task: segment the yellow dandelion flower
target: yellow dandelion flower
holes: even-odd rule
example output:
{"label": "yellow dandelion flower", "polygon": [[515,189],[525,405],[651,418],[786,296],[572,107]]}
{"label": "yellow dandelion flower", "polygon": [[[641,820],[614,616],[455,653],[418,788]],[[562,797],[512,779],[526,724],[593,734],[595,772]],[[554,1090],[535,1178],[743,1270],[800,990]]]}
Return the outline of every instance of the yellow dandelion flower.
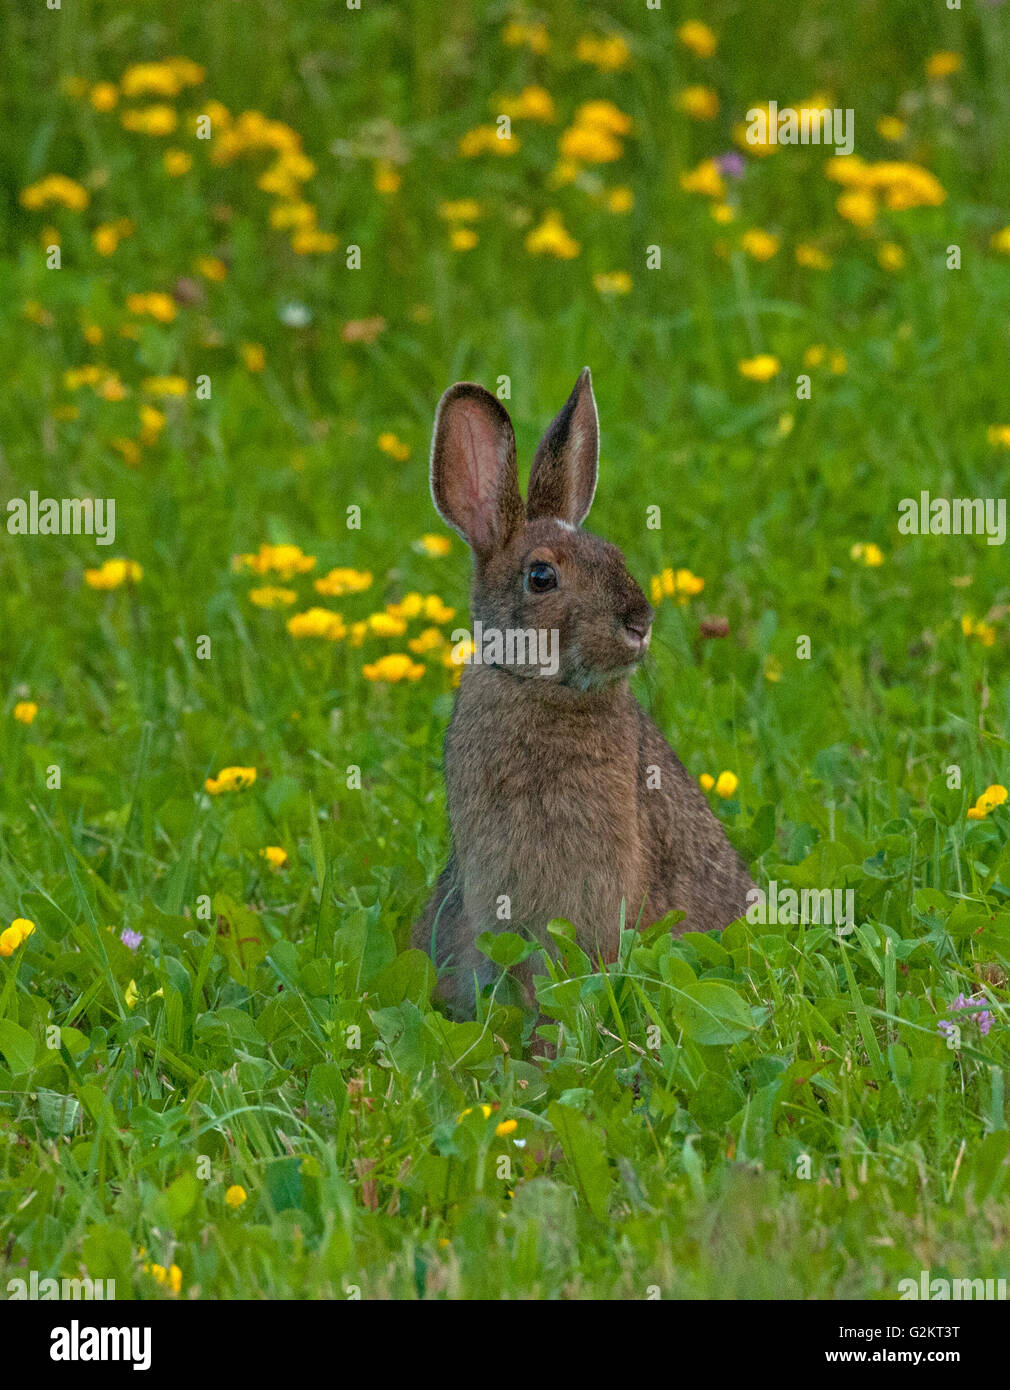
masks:
{"label": "yellow dandelion flower", "polygon": [[420,552],[433,557],[443,557],[451,552],[451,542],[448,537],[436,534],[426,533],[419,538],[414,544],[414,548]]}
{"label": "yellow dandelion flower", "polygon": [[605,194],[605,204],[608,211],[614,214],[624,214],[630,212],[634,206],[634,194],[631,188],[624,186],[615,186]]}
{"label": "yellow dandelion flower", "polygon": [[692,119],[700,121],[714,120],[719,114],[720,104],[718,94],[713,88],[702,85],[691,85],[676,93],[675,104],[677,108]]}
{"label": "yellow dandelion flower", "polygon": [[368,629],[375,634],[381,636],[401,636],[407,631],[406,621],[387,612],[378,612],[370,615],[367,620]]}
{"label": "yellow dandelion flower", "polygon": [[941,80],[960,71],[963,66],[963,59],[961,54],[951,51],[941,51],[931,55],[926,62],[925,69],[927,77],[932,80]]}
{"label": "yellow dandelion flower", "polygon": [[715,778],[707,773],[702,773],[698,779],[700,787],[706,792],[712,789],[715,784]]}
{"label": "yellow dandelion flower", "polygon": [[862,563],[865,567],[878,567],[883,565],[885,557],[879,546],[872,542],[866,543],[854,543],[850,550],[850,558]]}
{"label": "yellow dandelion flower", "polygon": [[316,557],[305,555],[300,546],[293,544],[283,544],[273,545],[263,542],[255,554],[242,554],[233,557],[233,569],[248,569],[259,575],[276,574],[283,580],[290,580],[294,575],[311,571],[316,563]]}
{"label": "yellow dandelion flower", "polygon": [[289,618],[286,625],[288,633],[296,639],[311,638],[322,638],[335,642],[346,635],[346,627],[340,614],[320,607],[313,607]]}
{"label": "yellow dandelion flower", "polygon": [[248,371],[255,373],[261,372],[265,368],[266,356],[264,347],[258,343],[245,342],[240,344],[239,350],[244,365]]}
{"label": "yellow dandelion flower", "polygon": [[840,215],[858,227],[870,227],[876,219],[878,208],[877,201],[872,192],[864,189],[853,189],[840,195],[836,202],[836,208]]}
{"label": "yellow dandelion flower", "polygon": [[184,378],[177,376],[155,376],[144,379],[142,389],[148,394],[158,397],[177,397],[185,395],[188,389],[188,384]]}
{"label": "yellow dandelion flower", "polygon": [[381,160],[376,164],[373,179],[373,186],[378,193],[385,195],[394,194],[401,188],[402,176],[395,166],[388,161]]}
{"label": "yellow dandelion flower", "polygon": [[280,869],[286,866],[288,861],[288,856],[286,852],[282,847],[276,846],[267,846],[259,851],[260,856],[266,860],[274,869]]}
{"label": "yellow dandelion flower", "polygon": [[549,210],[539,226],[530,231],[526,237],[524,245],[530,255],[549,255],[564,260],[576,258],[581,252],[580,244],[568,233],[563,224],[560,213]]}
{"label": "yellow dandelion flower", "polygon": [[296,590],[275,586],[263,586],[249,591],[249,599],[256,606],[269,609],[288,606],[296,601],[298,596]]}
{"label": "yellow dandelion flower", "polygon": [[632,276],[627,271],[616,271],[609,273],[600,273],[593,276],[593,284],[598,293],[606,297],[624,295],[628,294],[633,286]]}
{"label": "yellow dandelion flower", "polygon": [[794,255],[797,264],[805,268],[825,271],[831,269],[833,263],[833,259],[811,243],[799,243],[795,248]]}
{"label": "yellow dandelion flower", "polygon": [[234,1210],[244,1204],[247,1199],[247,1194],[244,1188],[237,1184],[232,1184],[227,1190],[225,1194],[225,1201],[228,1206]]}
{"label": "yellow dandelion flower", "polygon": [[13,719],[27,726],[32,724],[36,719],[39,707],[36,702],[23,700],[16,703],[13,708]]}
{"label": "yellow dandelion flower", "polygon": [[138,563],[124,558],[106,560],[100,568],[89,568],[84,571],[84,578],[87,585],[94,590],[107,591],[117,589],[125,585],[135,585],[143,578],[143,569]]}
{"label": "yellow dandelion flower", "polygon": [[697,20],[690,20],[680,25],[677,31],[677,37],[681,44],[688,49],[697,57],[704,59],[711,57],[716,51],[718,42],[716,36],[710,28],[702,22]]}
{"label": "yellow dandelion flower", "polygon": [[614,72],[625,68],[630,60],[630,51],[625,39],[613,34],[602,39],[587,35],[579,38],[576,43],[575,54],[577,61],[593,65],[601,72]]}
{"label": "yellow dandelion flower", "polygon": [[442,632],[437,627],[430,627],[425,629],[416,637],[407,643],[409,650],[417,655],[422,655],[436,650],[440,651],[444,648],[446,640]]}
{"label": "yellow dandelion flower", "polygon": [[257,772],[256,767],[230,766],[221,769],[216,778],[208,778],[205,782],[205,789],[211,796],[229,792],[245,790],[253,785],[257,779]]}
{"label": "yellow dandelion flower", "polygon": [[773,354],[763,353],[750,358],[741,360],[738,364],[738,370],[741,375],[750,381],[766,382],[777,376],[781,369],[780,360]]}
{"label": "yellow dandelion flower", "polygon": [[314,581],[314,588],[321,594],[338,597],[348,594],[363,592],[371,586],[373,577],[371,572],[357,570],[345,567],[339,567],[332,570],[326,575]]}
{"label": "yellow dandelion flower", "polygon": [[117,86],[110,82],[100,82],[91,87],[88,98],[91,105],[96,111],[105,112],[112,110],[117,104],[119,94]]}
{"label": "yellow dandelion flower", "polygon": [[395,433],[386,431],[380,434],[376,441],[378,448],[388,456],[400,462],[406,461],[410,456],[411,451],[409,445],[399,439]]}
{"label": "yellow dandelion flower", "polygon": [[680,175],[679,183],[684,192],[697,193],[713,199],[724,200],[726,192],[726,186],[715,159],[711,158],[702,161],[696,168]]}
{"label": "yellow dandelion flower", "polygon": [[362,673],[368,681],[377,682],[397,683],[404,680],[414,681],[419,679],[424,675],[425,667],[421,664],[413,662],[408,655],[400,653],[385,655],[376,662],[362,667]]}
{"label": "yellow dandelion flower", "polygon": [[732,771],[722,771],[714,783],[714,790],[719,797],[727,799],[733,796],[739,785],[739,778]]}
{"label": "yellow dandelion flower", "polygon": [[120,116],[120,123],[126,131],[157,137],[167,136],[175,132],[178,122],[178,117],[175,109],[165,104],[161,103],[141,108],[124,109]]}
{"label": "yellow dandelion flower", "polygon": [[38,210],[51,205],[62,206],[72,211],[83,211],[91,201],[88,191],[79,183],[62,174],[52,174],[22,190],[19,200],[24,207],[30,210]]}
{"label": "yellow dandelion flower", "polygon": [[890,142],[900,141],[906,133],[906,122],[897,116],[886,115],[879,118],[876,124],[877,133],[884,139]]}
{"label": "yellow dandelion flower", "polygon": [[779,248],[779,238],[761,229],[755,228],[749,230],[742,235],[741,240],[742,249],[753,258],[762,262],[774,257]]}

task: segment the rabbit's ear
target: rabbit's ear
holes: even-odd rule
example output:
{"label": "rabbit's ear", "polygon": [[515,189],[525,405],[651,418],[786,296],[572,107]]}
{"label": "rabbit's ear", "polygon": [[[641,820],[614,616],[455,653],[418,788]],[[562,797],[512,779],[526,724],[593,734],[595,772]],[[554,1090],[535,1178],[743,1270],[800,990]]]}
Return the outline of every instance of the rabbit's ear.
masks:
{"label": "rabbit's ear", "polygon": [[518,486],[515,438],[510,418],[500,402],[484,388],[474,383],[457,383],[445,392],[437,409],[433,435],[430,470],[431,491],[435,507],[444,520],[461,534],[479,556],[486,556],[503,547],[523,523],[525,514]]}
{"label": "rabbit's ear", "polygon": [[563,520],[574,526],[580,525],[589,511],[596,488],[599,450],[599,432],[597,411],[593,394],[590,370],[587,366],[582,371],[568,400],[549,427],[537,450],[531,470],[526,511],[530,519],[548,516]]}

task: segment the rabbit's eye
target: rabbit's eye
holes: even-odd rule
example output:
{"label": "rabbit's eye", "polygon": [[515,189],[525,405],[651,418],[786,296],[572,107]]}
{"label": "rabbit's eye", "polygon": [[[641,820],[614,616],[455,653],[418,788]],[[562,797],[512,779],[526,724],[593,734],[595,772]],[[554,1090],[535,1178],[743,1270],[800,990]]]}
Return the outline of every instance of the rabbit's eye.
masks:
{"label": "rabbit's eye", "polygon": [[543,593],[557,587],[558,579],[555,569],[545,562],[537,562],[531,565],[527,573],[526,584],[528,590],[534,593]]}

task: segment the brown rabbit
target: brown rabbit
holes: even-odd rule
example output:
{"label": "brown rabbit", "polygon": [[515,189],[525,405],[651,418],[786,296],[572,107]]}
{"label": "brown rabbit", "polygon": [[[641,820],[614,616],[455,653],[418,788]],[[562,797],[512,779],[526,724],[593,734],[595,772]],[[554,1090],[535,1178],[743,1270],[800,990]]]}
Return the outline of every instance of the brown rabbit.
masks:
{"label": "brown rabbit", "polygon": [[[595,495],[599,441],[597,412],[587,367],[535,453],[525,508],[519,493],[514,433],[508,414],[493,394],[473,383],[457,383],[442,396],[435,419],[429,479],[436,510],[471,546],[475,559],[472,605],[476,632],[504,634],[501,647],[486,646],[482,662],[465,665],[445,743],[445,765],[452,851],[414,933],[414,942],[450,971],[440,976],[440,996],[457,1015],[473,1014],[475,993],[499,973],[473,943],[482,931],[525,931],[548,947],[547,922],[561,916],[574,923],[579,945],[593,958],[616,959],[623,905],[627,925],[647,925],[674,908],[687,912],[677,931],[721,928],[745,912],[752,881],[700,790],[630,691],[627,679],[648,650],[654,613],[616,546],[579,529]],[[544,661],[545,634],[554,638],[554,659]],[[514,640],[516,634],[541,635],[541,645]]]}

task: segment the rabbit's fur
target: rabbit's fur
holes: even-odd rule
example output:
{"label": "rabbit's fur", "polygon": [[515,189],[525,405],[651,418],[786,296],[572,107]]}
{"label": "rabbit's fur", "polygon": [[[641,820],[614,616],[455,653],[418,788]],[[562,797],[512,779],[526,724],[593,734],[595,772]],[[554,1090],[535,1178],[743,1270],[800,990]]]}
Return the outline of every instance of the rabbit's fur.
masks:
{"label": "rabbit's fur", "polygon": [[[615,959],[623,904],[626,924],[645,926],[675,908],[687,912],[677,931],[719,929],[745,912],[752,881],[699,788],[633,695],[626,679],[647,650],[654,613],[616,546],[580,529],[595,492],[599,435],[590,375],[586,368],[536,451],[525,508],[520,497],[513,426],[500,402],[480,385],[458,382],[443,395],[436,414],[431,459],[431,491],[438,513],[467,540],[476,557],[471,608],[485,630],[552,629],[558,633],[558,670],[547,676],[536,663],[465,665],[444,747],[452,852],[414,932],[415,945],[431,951],[442,972],[439,993],[455,1014],[473,1014],[475,992],[498,973],[473,942],[483,931],[526,931],[549,947],[546,924],[558,916],[573,922],[579,944],[593,958]],[[531,592],[531,585],[549,583],[553,572],[557,587]]]}

